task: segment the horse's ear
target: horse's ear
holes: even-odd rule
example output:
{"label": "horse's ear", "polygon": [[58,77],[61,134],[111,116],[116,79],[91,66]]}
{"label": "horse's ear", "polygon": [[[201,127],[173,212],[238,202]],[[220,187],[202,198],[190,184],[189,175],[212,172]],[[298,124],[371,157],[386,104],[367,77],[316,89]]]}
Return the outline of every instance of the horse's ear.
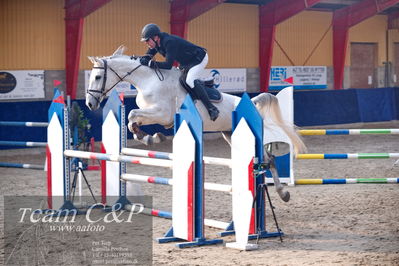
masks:
{"label": "horse's ear", "polygon": [[88,56],[88,58],[92,63],[93,64],[97,63],[96,62],[96,58],[91,56]]}
{"label": "horse's ear", "polygon": [[119,46],[115,52],[114,52],[112,56],[124,55],[123,54],[126,48],[124,45],[120,45],[122,46]]}

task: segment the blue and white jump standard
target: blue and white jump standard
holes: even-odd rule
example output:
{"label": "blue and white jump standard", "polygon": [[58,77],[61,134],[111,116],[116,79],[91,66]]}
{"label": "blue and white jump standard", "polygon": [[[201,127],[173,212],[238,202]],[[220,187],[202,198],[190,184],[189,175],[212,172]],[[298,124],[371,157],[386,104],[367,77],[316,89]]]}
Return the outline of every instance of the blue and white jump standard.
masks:
{"label": "blue and white jump standard", "polygon": [[[265,184],[265,174],[256,175],[254,169],[255,164],[262,163],[264,158],[263,149],[263,144],[264,130],[262,117],[261,117],[247,94],[244,94],[240,102],[233,113],[232,121],[233,125],[232,146],[232,164],[238,166],[232,168],[233,204],[233,222],[234,220],[234,201],[239,200],[239,196],[235,199],[235,191],[239,194],[245,194],[247,189],[252,192],[252,197],[256,199],[252,208],[248,239],[252,239],[283,236],[283,232],[273,232],[271,233],[266,231],[265,198],[261,197],[263,187]],[[247,179],[242,177],[247,175]],[[254,150],[247,150],[252,148]]]}
{"label": "blue and white jump standard", "polygon": [[48,199],[48,205],[49,209],[57,210],[61,211],[77,209],[70,200],[70,174],[69,159],[63,155],[64,151],[69,149],[68,111],[63,97],[57,89],[56,89],[53,100],[50,106],[48,113],[49,124],[47,130],[47,177]]}

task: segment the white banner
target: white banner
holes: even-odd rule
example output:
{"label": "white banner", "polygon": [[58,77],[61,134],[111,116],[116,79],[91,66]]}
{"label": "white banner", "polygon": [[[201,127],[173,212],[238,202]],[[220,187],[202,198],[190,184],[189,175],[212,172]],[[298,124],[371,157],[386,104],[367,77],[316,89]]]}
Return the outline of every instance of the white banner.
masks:
{"label": "white banner", "polygon": [[246,92],[246,68],[240,68],[234,69],[236,68],[229,69],[225,69],[206,69],[203,73],[202,77],[205,78],[212,76],[214,78],[215,88],[222,92]]}
{"label": "white banner", "polygon": [[327,66],[276,66],[271,68],[270,74],[269,85],[269,90],[280,90],[288,86],[294,86],[294,89],[327,89]]}
{"label": "white banner", "polygon": [[[125,96],[133,95],[133,96],[137,95],[137,91],[135,87],[129,83],[125,81],[121,81],[123,82],[119,82],[115,87],[118,93],[122,93],[123,92]],[[89,85],[89,82],[91,70],[85,70],[85,91],[86,91]]]}
{"label": "white banner", "polygon": [[23,70],[10,71],[0,70],[0,100],[24,99],[43,98],[45,97],[44,84],[44,70],[35,70],[21,71]]}

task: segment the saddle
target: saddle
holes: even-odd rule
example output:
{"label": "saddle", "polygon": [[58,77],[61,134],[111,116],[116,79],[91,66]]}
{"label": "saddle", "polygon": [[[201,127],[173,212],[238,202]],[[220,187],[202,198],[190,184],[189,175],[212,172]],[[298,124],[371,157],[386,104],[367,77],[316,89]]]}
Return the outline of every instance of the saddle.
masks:
{"label": "saddle", "polygon": [[[204,79],[199,79],[202,84],[205,88],[205,90],[211,102],[216,103],[218,103],[222,101],[222,96],[221,92],[216,89],[214,85],[214,79],[215,78],[212,77]],[[189,86],[186,82],[186,73],[182,73],[182,74],[179,79],[179,81],[182,86],[189,94],[192,98],[194,100],[198,100],[200,99],[197,95],[194,89]]]}

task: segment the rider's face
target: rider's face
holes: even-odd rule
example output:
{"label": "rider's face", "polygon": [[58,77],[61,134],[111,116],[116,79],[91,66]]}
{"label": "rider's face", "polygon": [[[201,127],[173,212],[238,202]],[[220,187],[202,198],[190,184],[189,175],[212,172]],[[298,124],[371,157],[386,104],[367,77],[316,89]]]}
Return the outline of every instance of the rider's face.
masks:
{"label": "rider's face", "polygon": [[146,42],[146,43],[148,46],[148,47],[152,49],[156,47],[156,45],[155,41],[158,41],[159,39],[159,37],[157,36],[152,37],[154,38],[149,38]]}

